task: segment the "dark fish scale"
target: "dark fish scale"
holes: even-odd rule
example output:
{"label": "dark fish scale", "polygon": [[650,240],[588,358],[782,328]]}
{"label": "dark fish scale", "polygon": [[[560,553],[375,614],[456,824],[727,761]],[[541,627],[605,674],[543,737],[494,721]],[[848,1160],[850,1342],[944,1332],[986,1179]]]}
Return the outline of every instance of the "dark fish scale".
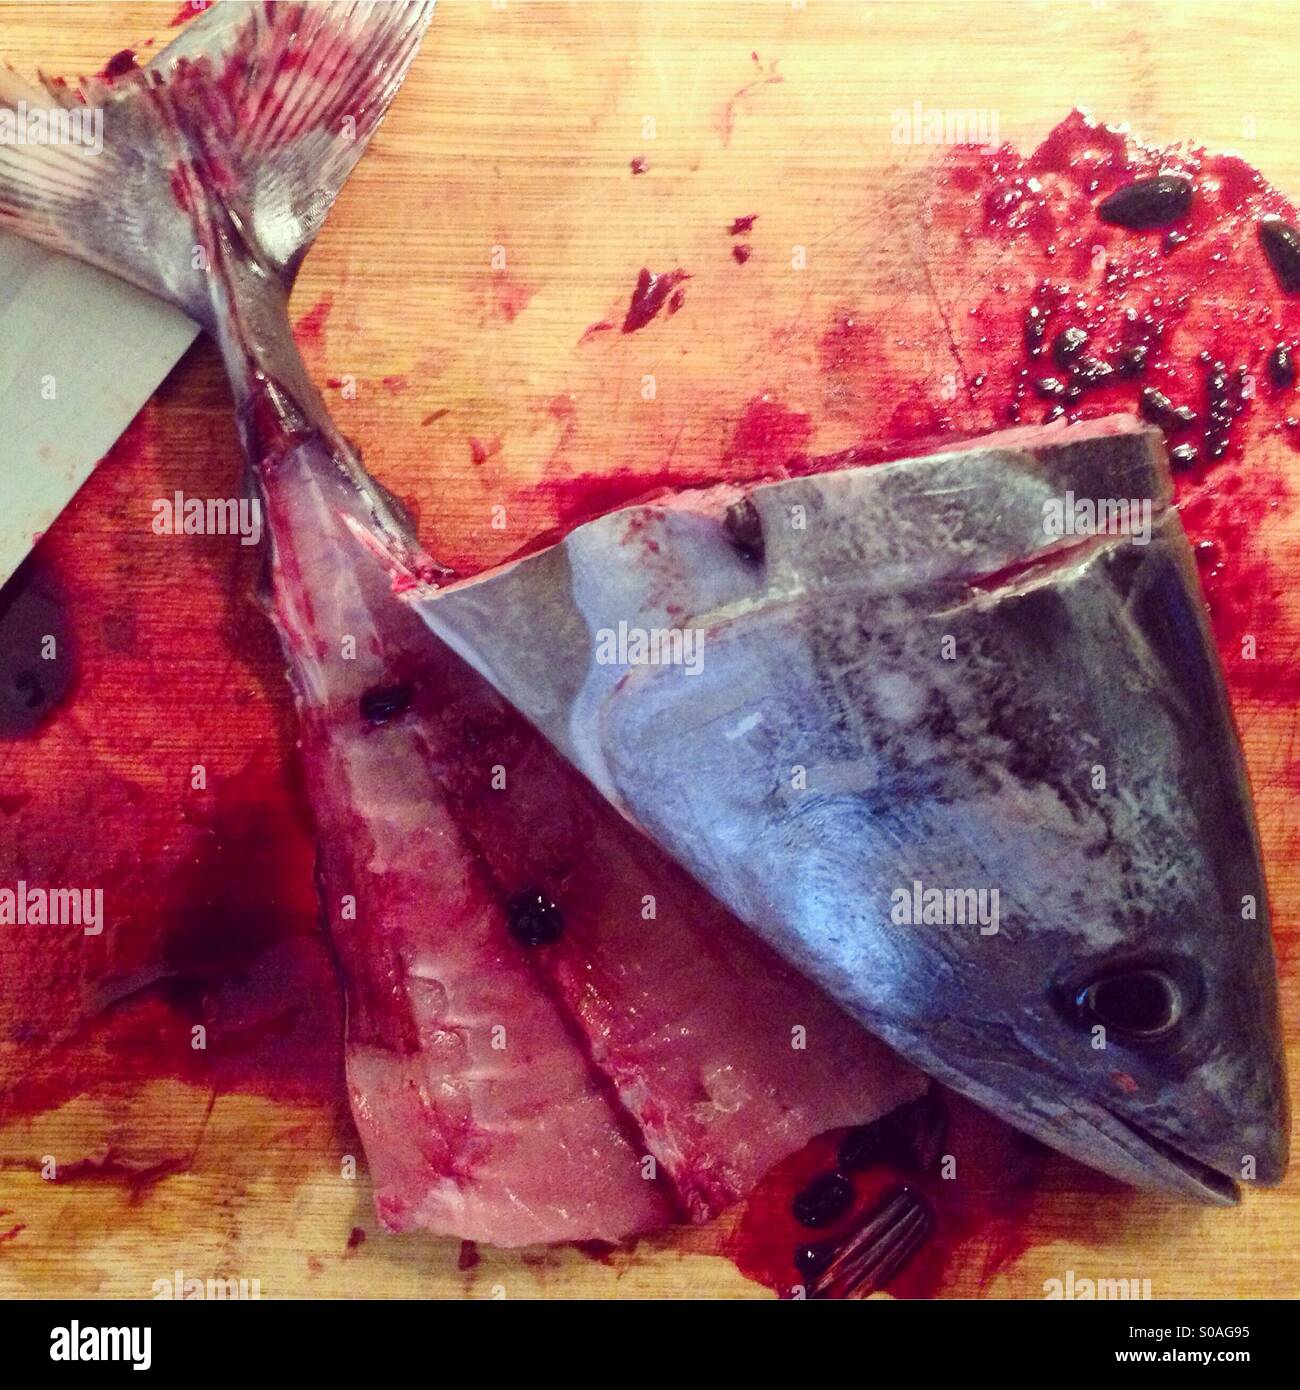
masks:
{"label": "dark fish scale", "polygon": [[1143,389],[1140,399],[1140,411],[1143,417],[1153,423],[1159,424],[1168,417],[1172,409],[1172,403],[1168,396],[1153,387]]}
{"label": "dark fish scale", "polygon": [[1211,361],[1205,382],[1207,405],[1207,424],[1204,443],[1204,455],[1212,461],[1222,458],[1230,445],[1230,432],[1235,419],[1244,407],[1244,392],[1247,373],[1243,369],[1230,373],[1224,362]]}
{"label": "dark fish scale", "polygon": [[1146,370],[1149,348],[1145,345],[1134,345],[1125,348],[1119,353],[1116,365],[1116,369],[1121,377],[1125,379],[1130,379],[1138,377]]}
{"label": "dark fish scale", "polygon": [[1175,407],[1167,395],[1155,388],[1149,387],[1142,390],[1139,409],[1142,417],[1170,433],[1197,423],[1197,411],[1186,405]]}
{"label": "dark fish scale", "polygon": [[1293,357],[1293,349],[1291,344],[1279,344],[1270,355],[1267,364],[1269,378],[1273,385],[1279,389],[1286,389],[1294,385],[1296,378],[1296,369]]}
{"label": "dark fish scale", "polygon": [[1183,444],[1174,448],[1170,454],[1171,465],[1175,472],[1186,471],[1197,463],[1199,454],[1196,446],[1192,444]]}
{"label": "dark fish scale", "polygon": [[1114,368],[1108,363],[1097,357],[1089,355],[1079,357],[1073,366],[1071,382],[1084,390],[1092,389],[1106,383],[1114,374]]}
{"label": "dark fish scale", "polygon": [[1079,327],[1069,327],[1059,333],[1053,341],[1052,354],[1057,365],[1064,369],[1070,368],[1089,341],[1089,334]]}

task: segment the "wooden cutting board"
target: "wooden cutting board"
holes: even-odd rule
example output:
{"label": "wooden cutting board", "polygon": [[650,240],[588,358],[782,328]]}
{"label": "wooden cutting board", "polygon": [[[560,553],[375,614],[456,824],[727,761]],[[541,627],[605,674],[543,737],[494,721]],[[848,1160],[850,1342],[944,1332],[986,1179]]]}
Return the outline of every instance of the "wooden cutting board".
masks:
{"label": "wooden cutting board", "polygon": [[[813,345],[832,321],[870,308],[891,287],[891,246],[924,178],[922,154],[890,142],[891,112],[923,106],[995,112],[1001,137],[1032,145],[1075,104],[1162,142],[1187,136],[1240,151],[1293,197],[1300,196],[1296,7],[1276,4],[982,3],[673,3],[441,0],[428,39],[387,124],[340,201],[295,290],[300,336],[317,379],[334,383],[340,421],[393,491],[411,500],[428,548],[448,561],[504,555],[566,514],[565,480],[587,474],[716,472],[746,404],[764,393],[808,415],[817,451],[853,442],[853,410],[826,395]],[[719,1254],[729,1220],[599,1259],[570,1250],[462,1255],[458,1243],[378,1234],[365,1178],[342,1179],[339,1157],[355,1144],[338,1091],[271,1100],[172,1080],[136,1087],[106,1074],[53,1111],[0,1124],[0,1294],[149,1296],[173,1271],[259,1280],[262,1296],[768,1297]],[[255,610],[229,597],[252,573],[247,558],[202,545],[179,552],[137,543],[153,495],[230,495],[240,467],[218,362],[202,344],[177,369],[123,450],[91,482],[45,543],[79,581],[86,612],[110,614],[82,643],[93,654],[70,708],[35,742],[0,744],[0,789],[21,782],[67,864],[76,864],[80,818],[120,796],[125,854],[153,798],[173,797],[197,760],[216,782],[292,761],[292,724],[273,646]],[[985,1249],[959,1264],[946,1293],[1034,1298],[1064,1275],[1150,1278],[1155,1296],[1292,1296],[1300,1291],[1300,1177],[1231,1211],[1204,1211],[1122,1193],[1063,1161],[1048,1164],[1015,1254]],[[165,43],[180,3],[36,4],[1,2],[0,50],[20,71],[93,72],[117,49]],[[1300,908],[1294,780],[1295,711],[1239,707],[1259,806],[1283,961],[1292,955]],[[309,843],[299,818],[280,807],[244,849],[272,856],[283,881],[283,912],[311,922]],[[689,269],[686,305],[660,332],[588,335],[593,324],[620,319],[638,270]],[[66,1184],[41,1179],[41,1154],[100,1155]],[[742,268],[731,256],[730,219],[757,212],[753,257]],[[174,703],[166,737],[138,710],[140,689]],[[1284,1010],[1292,1049],[1300,1022],[1295,971],[1284,968]],[[160,863],[187,855],[180,832],[153,841]],[[810,248],[807,271],[790,274],[792,246]],[[327,1030],[335,1007],[323,982],[320,1008]],[[117,1154],[132,1154],[134,1180],[122,1181]]]}

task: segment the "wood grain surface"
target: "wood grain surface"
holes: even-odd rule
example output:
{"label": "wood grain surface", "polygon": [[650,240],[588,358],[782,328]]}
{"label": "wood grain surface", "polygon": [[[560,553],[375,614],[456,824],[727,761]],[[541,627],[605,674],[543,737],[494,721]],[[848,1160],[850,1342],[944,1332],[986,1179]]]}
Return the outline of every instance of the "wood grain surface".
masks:
{"label": "wood grain surface", "polygon": [[[358,383],[354,399],[333,396],[340,421],[384,483],[411,503],[430,551],[451,563],[500,557],[564,516],[564,478],[621,470],[686,477],[718,471],[745,403],[764,392],[808,414],[818,451],[853,442],[853,411],[819,375],[815,341],[837,313],[871,314],[914,271],[904,251],[925,181],[925,154],[890,142],[890,112],[914,104],[996,112],[1001,137],[1032,145],[1075,104],[1160,142],[1187,137],[1240,151],[1292,197],[1300,197],[1300,11],[1294,4],[810,0],[631,1],[442,0],[405,88],[306,263],[293,302],[316,379]],[[483,1250],[473,1268],[460,1269],[458,1243],[378,1233],[365,1178],[338,1179],[347,1123],[337,1105],[219,1095],[177,1081],[90,1091],[55,1111],[0,1125],[0,1295],[146,1296],[173,1271],[259,1279],[263,1297],[770,1297],[720,1255],[730,1216],[706,1230],[664,1234],[600,1261],[568,1249],[510,1254]],[[88,670],[79,700],[105,700],[113,725],[52,734],[41,745],[42,768],[72,778],[93,749],[142,789],[174,785],[197,756],[232,777],[253,757],[292,757],[288,696],[260,675],[276,658],[254,612],[230,642],[224,560],[142,547],[124,559],[121,519],[146,516],[148,500],[97,474],[49,539],[99,557],[104,582],[128,586],[144,662],[168,661],[176,674],[174,732],[160,744],[133,744],[131,700]],[[1230,1211],[1202,1210],[1121,1192],[1063,1161],[1049,1163],[1029,1216],[1031,1239],[1013,1258],[967,1261],[948,1294],[1041,1298],[1045,1279],[1075,1274],[1150,1278],[1155,1297],[1296,1295],[1300,1290],[1300,1175]],[[153,494],[229,495],[241,469],[216,353],[200,343],[174,372],[146,417]],[[0,55],[22,71],[92,72],[121,47],[166,42],[179,4],[0,3]],[[1239,708],[1260,810],[1282,955],[1293,956],[1300,906],[1294,780],[1284,775],[1297,737],[1295,710]],[[53,1148],[187,1154],[185,1166],[147,1183],[43,1182],[34,1157]],[[620,319],[639,268],[689,270],[684,308],[654,332],[584,336],[594,323]],[[208,631],[168,628],[165,613],[178,583],[213,611]],[[301,845],[284,866],[296,910],[310,913],[310,858]],[[746,266],[731,258],[730,219],[759,213]],[[1288,1042],[1294,1050],[1300,1014],[1295,971],[1283,983]],[[0,775],[21,778],[27,751],[0,745]],[[810,247],[808,270],[790,273],[791,246]],[[506,505],[509,526],[492,530],[491,507]]]}

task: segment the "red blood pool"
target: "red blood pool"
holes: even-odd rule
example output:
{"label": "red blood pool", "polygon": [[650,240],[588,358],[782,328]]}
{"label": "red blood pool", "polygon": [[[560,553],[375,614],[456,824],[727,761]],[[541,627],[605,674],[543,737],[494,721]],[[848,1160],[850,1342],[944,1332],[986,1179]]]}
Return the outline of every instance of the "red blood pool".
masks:
{"label": "red blood pool", "polygon": [[751,460],[768,469],[780,469],[792,459],[805,453],[813,428],[807,415],[790,409],[766,394],[749,402],[736,427],[728,454],[729,459]]}
{"label": "red blood pool", "polygon": [[[1153,418],[1169,438],[1180,515],[1192,541],[1215,541],[1217,560],[1201,569],[1231,691],[1276,704],[1300,699],[1300,665],[1294,659],[1300,624],[1288,577],[1300,560],[1293,535],[1271,523],[1291,491],[1291,461],[1300,447],[1290,346],[1300,340],[1300,297],[1288,292],[1289,228],[1297,224],[1295,208],[1259,172],[1239,158],[1194,147],[1155,148],[1074,112],[1031,152],[963,147],[946,156],[924,215],[926,264],[965,377],[983,379],[981,429],[1053,419],[1082,420],[1120,411]],[[1166,174],[1187,178],[1195,190],[1173,239],[1103,222],[1097,207],[1118,190]],[[1052,349],[1073,340],[1086,333],[1086,345],[1061,368]],[[1254,650],[1245,637],[1269,634]]]}

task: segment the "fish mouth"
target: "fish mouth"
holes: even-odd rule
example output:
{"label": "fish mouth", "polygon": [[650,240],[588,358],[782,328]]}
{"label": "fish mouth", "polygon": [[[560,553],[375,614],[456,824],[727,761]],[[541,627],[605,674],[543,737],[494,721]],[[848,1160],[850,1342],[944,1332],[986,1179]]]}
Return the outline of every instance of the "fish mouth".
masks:
{"label": "fish mouth", "polygon": [[1062,1107],[1058,1100],[1055,1114],[1001,1109],[1000,1113],[1036,1137],[1081,1162],[1139,1188],[1203,1204],[1224,1207],[1240,1203],[1240,1185],[1224,1166],[1216,1166],[1100,1103],[1080,1098]]}
{"label": "fish mouth", "polygon": [[1077,1161],[1132,1186],[1200,1204],[1227,1207],[1240,1202],[1240,1188],[1227,1167],[1228,1158],[1217,1167],[1095,1100],[1073,1095],[1063,1077],[1016,1067],[998,1077],[998,1085],[945,1064],[926,1049],[910,1053],[917,1065],[1025,1133]]}
{"label": "fish mouth", "polygon": [[1081,1098],[1063,1104],[1059,1101],[1045,1113],[1036,1109],[997,1107],[999,1113],[1040,1140],[1083,1163],[1139,1188],[1207,1205],[1232,1206],[1241,1202],[1238,1182],[1222,1167],[1217,1167],[1101,1103]]}
{"label": "fish mouth", "polygon": [[1208,1205],[1231,1206],[1240,1203],[1240,1189],[1235,1178],[1101,1104],[1079,1099],[1048,1119],[1039,1114],[997,1107],[1002,1115],[1037,1138],[1073,1158],[1136,1187]]}
{"label": "fish mouth", "polygon": [[[1144,1184],[1166,1191],[1175,1186],[1178,1193],[1192,1195],[1202,1202],[1220,1206],[1231,1206],[1240,1203],[1240,1187],[1235,1179],[1179,1148],[1171,1143],[1104,1107],[1098,1107],[1118,1134],[1123,1134],[1122,1143],[1135,1145],[1134,1157],[1145,1164],[1154,1180]],[[1170,1169],[1178,1176],[1172,1186],[1164,1176]]]}

